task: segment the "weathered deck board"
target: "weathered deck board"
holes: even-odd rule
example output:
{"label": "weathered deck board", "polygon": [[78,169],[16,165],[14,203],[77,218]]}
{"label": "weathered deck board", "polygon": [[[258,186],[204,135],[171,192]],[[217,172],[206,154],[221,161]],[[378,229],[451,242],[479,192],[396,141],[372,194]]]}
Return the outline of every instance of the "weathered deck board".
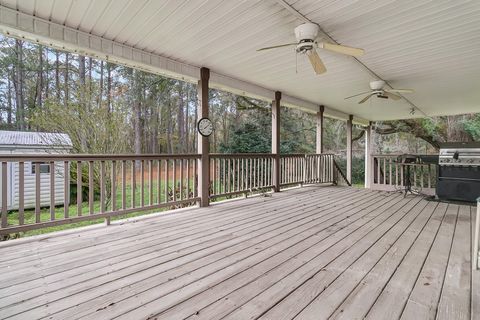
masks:
{"label": "weathered deck board", "polygon": [[350,188],[321,186],[290,190],[265,198],[252,198],[220,204],[207,208],[185,210],[179,213],[163,215],[131,223],[51,236],[45,239],[5,246],[0,243],[0,266],[4,271],[0,280],[0,319],[193,319],[294,319],[323,319],[328,317],[348,319],[398,319],[415,313],[415,318],[466,319],[470,317],[470,310],[478,310],[478,288],[470,288],[480,280],[470,265],[473,207],[430,202],[417,197],[404,197],[398,194]]}
{"label": "weathered deck board", "polygon": [[446,214],[434,243],[427,257],[413,289],[404,308],[401,319],[410,319],[414,318],[429,319],[434,319],[435,317],[442,288],[444,281],[446,268],[448,264],[448,260],[451,252],[451,246],[457,220],[459,208],[457,205],[449,205]]}
{"label": "weathered deck board", "polygon": [[450,255],[437,313],[437,319],[466,320],[470,319],[470,286],[472,267],[470,255],[471,247],[464,244],[470,241],[471,220],[470,213],[470,208],[462,206],[459,211]]}

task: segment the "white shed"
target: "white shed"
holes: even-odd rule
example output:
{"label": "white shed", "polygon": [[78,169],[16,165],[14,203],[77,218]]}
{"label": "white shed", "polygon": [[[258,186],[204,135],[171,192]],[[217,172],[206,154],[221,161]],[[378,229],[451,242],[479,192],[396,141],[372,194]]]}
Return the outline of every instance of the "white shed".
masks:
{"label": "white shed", "polygon": [[[72,149],[72,143],[70,138],[67,134],[57,133],[34,132],[4,131],[0,131],[0,155],[17,154],[44,154],[67,153]],[[7,206],[8,210],[17,210],[19,205],[19,166],[18,162],[8,162],[7,169]],[[35,167],[33,162],[25,162],[24,169],[24,209],[35,208]],[[40,178],[41,184],[40,203],[42,207],[50,205],[50,165],[47,163],[40,163]],[[64,203],[64,166],[62,162],[57,162],[55,165],[55,205],[60,205]],[[0,166],[0,177],[2,172]],[[1,193],[1,183],[0,185],[0,195]]]}

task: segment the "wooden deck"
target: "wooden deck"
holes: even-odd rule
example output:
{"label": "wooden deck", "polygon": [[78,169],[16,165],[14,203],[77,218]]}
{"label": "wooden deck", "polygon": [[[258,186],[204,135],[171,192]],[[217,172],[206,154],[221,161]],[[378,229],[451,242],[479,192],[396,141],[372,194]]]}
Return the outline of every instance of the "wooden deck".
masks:
{"label": "wooden deck", "polygon": [[471,269],[471,238],[474,207],[428,201],[418,197],[404,197],[400,194],[340,187],[305,187],[275,194],[271,197],[250,198],[117,225],[50,237],[42,240],[0,244],[0,318],[5,319],[226,319],[413,319],[470,319],[473,307],[476,318],[480,317],[479,275]]}

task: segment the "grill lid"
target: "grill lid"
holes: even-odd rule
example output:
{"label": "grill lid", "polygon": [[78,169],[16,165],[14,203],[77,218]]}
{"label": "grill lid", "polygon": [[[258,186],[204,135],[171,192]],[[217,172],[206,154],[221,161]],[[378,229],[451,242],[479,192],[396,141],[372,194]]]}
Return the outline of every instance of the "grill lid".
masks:
{"label": "grill lid", "polygon": [[439,160],[439,165],[443,165],[468,166],[480,166],[480,142],[451,142],[447,143],[440,143]]}

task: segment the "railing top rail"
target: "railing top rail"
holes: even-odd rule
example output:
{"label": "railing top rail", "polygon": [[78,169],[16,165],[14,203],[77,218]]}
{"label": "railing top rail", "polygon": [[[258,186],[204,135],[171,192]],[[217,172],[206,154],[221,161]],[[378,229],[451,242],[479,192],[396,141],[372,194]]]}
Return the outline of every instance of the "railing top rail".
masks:
{"label": "railing top rail", "polygon": [[101,154],[103,155],[87,154],[12,154],[8,155],[0,155],[0,162],[9,161],[66,161],[64,160],[73,161],[101,161],[116,160],[120,161],[125,160],[147,160],[170,159],[200,159],[202,155],[196,154],[180,154],[176,155],[156,154],[146,154],[138,155],[132,154],[112,155]]}
{"label": "railing top rail", "polygon": [[[372,157],[396,157],[404,155],[404,154],[397,153],[393,153],[391,154],[371,154]],[[409,153],[409,155],[418,156],[433,156],[436,154],[431,154]]]}
{"label": "railing top rail", "polygon": [[274,158],[276,154],[266,153],[240,153],[228,154],[218,153],[214,153],[209,155],[210,157],[217,158],[249,158],[256,157],[261,158],[259,157],[268,158]]}
{"label": "railing top rail", "polygon": [[316,153],[308,154],[308,153],[304,155],[311,156],[335,156],[335,154],[333,153]]}
{"label": "railing top rail", "polygon": [[[275,158],[276,156],[275,154],[267,153],[236,153],[230,154],[216,153],[212,153],[209,157],[216,158],[256,158],[254,157],[261,158]],[[295,157],[316,156],[334,156],[334,154],[330,153],[314,154],[294,153],[292,154],[281,154],[278,156],[282,158],[291,157]]]}

